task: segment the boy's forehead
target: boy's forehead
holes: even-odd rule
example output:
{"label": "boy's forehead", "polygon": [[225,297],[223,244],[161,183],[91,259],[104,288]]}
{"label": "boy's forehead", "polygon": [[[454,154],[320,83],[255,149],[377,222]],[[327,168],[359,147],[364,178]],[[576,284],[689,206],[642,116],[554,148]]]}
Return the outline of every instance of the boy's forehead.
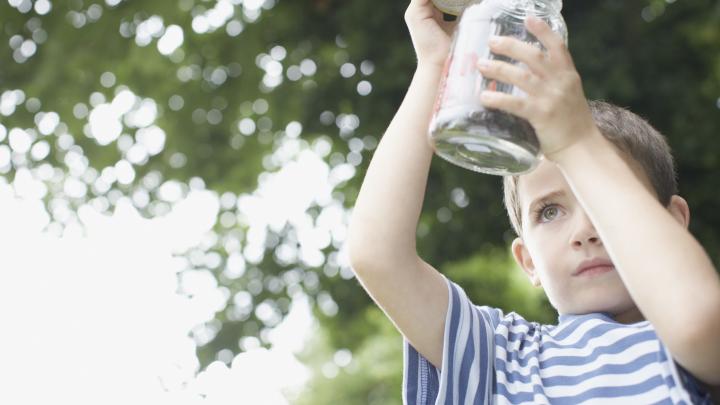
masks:
{"label": "boy's forehead", "polygon": [[542,160],[536,169],[527,174],[523,175],[518,178],[517,189],[519,202],[524,211],[533,201],[553,191],[564,190],[568,187],[566,180],[555,164],[546,160]]}
{"label": "boy's forehead", "polygon": [[[517,190],[518,202],[523,212],[525,212],[532,202],[554,191],[564,191],[567,193],[571,193],[569,185],[559,168],[553,162],[543,159],[536,169],[524,175],[519,176],[517,184]],[[628,164],[632,171],[648,191],[657,194],[651,182],[640,164],[625,153],[618,151],[621,158]]]}

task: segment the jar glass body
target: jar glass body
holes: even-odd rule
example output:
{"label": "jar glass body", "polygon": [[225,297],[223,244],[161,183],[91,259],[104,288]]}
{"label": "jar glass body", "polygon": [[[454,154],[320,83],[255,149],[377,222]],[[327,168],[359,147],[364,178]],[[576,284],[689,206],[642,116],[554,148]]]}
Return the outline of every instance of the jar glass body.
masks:
{"label": "jar glass body", "polygon": [[454,164],[477,172],[499,175],[516,175],[532,171],[541,159],[540,147],[535,131],[527,120],[496,109],[485,109],[479,99],[482,90],[491,90],[524,97],[525,93],[514,85],[483,77],[476,67],[479,59],[500,60],[515,64],[520,63],[504,56],[491,53],[486,42],[493,35],[511,36],[543,48],[539,42],[524,26],[525,17],[533,15],[546,21],[555,32],[559,33],[567,45],[567,28],[560,13],[561,1],[555,0],[474,0],[463,9],[453,36],[451,49],[446,62],[433,112],[429,133],[430,141],[437,155]]}

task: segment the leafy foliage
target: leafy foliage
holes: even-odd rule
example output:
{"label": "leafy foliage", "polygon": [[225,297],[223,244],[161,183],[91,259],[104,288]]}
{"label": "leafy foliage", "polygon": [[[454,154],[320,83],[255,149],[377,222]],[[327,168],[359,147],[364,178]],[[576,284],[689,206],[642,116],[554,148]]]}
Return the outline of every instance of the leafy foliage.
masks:
{"label": "leafy foliage", "polygon": [[[47,140],[51,152],[37,161],[16,150],[11,163],[0,169],[0,174],[10,182],[21,169],[37,170],[43,163],[71,174],[68,157],[86,159],[88,191],[83,195],[69,195],[62,185],[46,179],[48,191],[43,198],[54,223],[63,226],[69,221],[53,209],[56,199],[67,201],[73,209],[94,200],[108,212],[119,197],[147,193],[148,201],[136,205],[144,215],[162,215],[170,205],[161,198],[157,185],[170,179],[183,183],[185,192],[199,184],[220,194],[230,193],[237,198],[257,190],[264,174],[278,172],[284,164],[270,156],[295,138],[305,150],[324,142],[332,146],[325,159],[331,169],[347,163],[357,168],[352,178],[334,184],[333,198],[346,209],[352,207],[374,148],[400,103],[416,63],[402,16],[407,2],[349,2],[330,0],[260,2],[181,0],[177,2],[143,1],[106,1],[104,5],[74,0],[53,3],[49,13],[20,9],[19,2],[0,2],[0,91],[6,104],[0,118],[6,131],[22,127],[34,141]],[[676,157],[681,190],[694,213],[690,228],[717,264],[720,258],[718,197],[720,157],[720,30],[720,1],[635,1],[609,0],[601,2],[565,2],[564,14],[570,32],[570,48],[590,99],[605,99],[641,114],[668,137]],[[201,258],[213,252],[221,260],[210,269],[229,296],[251,289],[253,306],[265,302],[281,315],[287,314],[291,295],[301,290],[320,301],[330,298],[337,303],[338,314],[315,308],[325,328],[325,348],[348,348],[354,352],[360,376],[340,373],[334,382],[318,382],[314,403],[367,403],[389,403],[399,395],[399,338],[340,261],[341,235],[323,249],[323,265],[310,265],[301,258],[289,263],[278,260],[277,247],[285,243],[297,247],[298,235],[292,223],[267,231],[262,259],[250,261],[241,278],[226,277],[229,239],[244,243],[250,228],[237,207],[229,203],[219,211],[241,218],[228,226],[218,223],[204,249],[185,252],[187,271],[209,268]],[[474,174],[435,158],[430,174],[423,213],[418,228],[419,255],[465,287],[474,301],[516,311],[537,321],[554,322],[554,316],[547,302],[519,284],[506,251],[513,236],[503,210],[499,178]],[[122,119],[122,136],[102,144],[89,128],[89,116],[98,105],[111,102],[123,88],[136,95],[134,109],[144,100],[154,100],[157,112],[153,122],[138,125]],[[237,353],[239,336],[257,336],[267,345],[263,332],[275,324],[259,318],[252,308],[238,316],[231,301],[215,316],[213,338],[198,349],[201,362],[207,366],[223,348]],[[162,151],[133,163],[133,180],[112,183],[108,190],[92,186],[101,171],[128,157],[127,141],[138,142],[140,132],[153,124],[166,134]],[[165,29],[175,24],[185,33],[181,46],[165,56],[156,47]],[[49,135],[41,133],[38,122],[49,112],[57,113],[60,122]],[[214,27],[208,14],[230,4],[230,13]],[[314,225],[326,207],[315,201],[306,210]],[[347,387],[346,396],[330,389],[332,385]],[[70,134],[73,146],[64,145],[61,136]],[[0,145],[9,143],[9,137],[0,137]]]}

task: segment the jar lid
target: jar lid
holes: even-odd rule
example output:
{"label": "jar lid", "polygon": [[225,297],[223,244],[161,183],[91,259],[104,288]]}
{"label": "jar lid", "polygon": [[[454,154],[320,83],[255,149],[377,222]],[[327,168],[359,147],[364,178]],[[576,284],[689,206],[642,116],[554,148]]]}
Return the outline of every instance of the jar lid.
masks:
{"label": "jar lid", "polygon": [[432,1],[436,8],[443,12],[443,13],[456,16],[460,14],[464,8],[475,0],[432,0]]}
{"label": "jar lid", "polygon": [[542,18],[560,13],[560,8],[562,5],[562,0],[496,0],[496,4],[507,14],[519,19],[523,19],[529,15],[534,15]]}

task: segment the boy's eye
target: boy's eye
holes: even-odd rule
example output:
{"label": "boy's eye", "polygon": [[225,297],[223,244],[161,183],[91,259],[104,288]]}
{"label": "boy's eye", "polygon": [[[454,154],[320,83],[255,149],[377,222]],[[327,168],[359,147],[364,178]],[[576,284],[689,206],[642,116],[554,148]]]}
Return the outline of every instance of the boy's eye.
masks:
{"label": "boy's eye", "polygon": [[535,218],[538,223],[548,222],[554,220],[560,213],[558,206],[554,204],[547,204],[537,209],[535,213]]}
{"label": "boy's eye", "polygon": [[544,209],[541,215],[543,220],[551,220],[557,215],[558,211],[557,207],[553,206],[551,206]]}

